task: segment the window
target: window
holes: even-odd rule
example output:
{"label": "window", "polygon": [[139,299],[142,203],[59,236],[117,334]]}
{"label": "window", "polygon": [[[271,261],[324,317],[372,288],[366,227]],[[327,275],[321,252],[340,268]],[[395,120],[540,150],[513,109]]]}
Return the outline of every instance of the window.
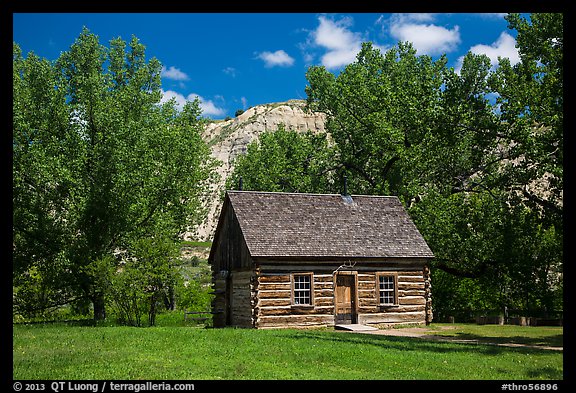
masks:
{"label": "window", "polygon": [[292,305],[312,305],[312,273],[304,273],[302,274],[293,274],[292,285]]}
{"label": "window", "polygon": [[377,274],[377,284],[379,300],[380,305],[397,305],[396,274]]}

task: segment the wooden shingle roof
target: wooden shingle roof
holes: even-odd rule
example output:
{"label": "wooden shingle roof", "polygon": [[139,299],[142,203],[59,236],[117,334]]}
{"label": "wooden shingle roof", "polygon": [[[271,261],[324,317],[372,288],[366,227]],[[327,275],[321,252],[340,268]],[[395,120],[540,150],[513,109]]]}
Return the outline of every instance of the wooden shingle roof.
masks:
{"label": "wooden shingle roof", "polygon": [[227,197],[234,211],[250,253],[254,257],[364,257],[368,258],[387,257],[415,257],[432,258],[433,254],[400,202],[397,197],[361,196],[344,197],[338,194],[314,194],[241,191],[227,191]]}

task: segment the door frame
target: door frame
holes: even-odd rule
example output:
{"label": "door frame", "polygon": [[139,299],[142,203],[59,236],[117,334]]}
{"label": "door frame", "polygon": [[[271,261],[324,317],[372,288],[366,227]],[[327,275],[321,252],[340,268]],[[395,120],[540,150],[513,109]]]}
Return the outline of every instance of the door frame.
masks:
{"label": "door frame", "polygon": [[358,324],[358,271],[336,271],[333,275],[333,285],[334,317],[335,325],[337,320],[337,280],[338,276],[353,276],[351,291],[352,291],[351,296],[351,324]]}

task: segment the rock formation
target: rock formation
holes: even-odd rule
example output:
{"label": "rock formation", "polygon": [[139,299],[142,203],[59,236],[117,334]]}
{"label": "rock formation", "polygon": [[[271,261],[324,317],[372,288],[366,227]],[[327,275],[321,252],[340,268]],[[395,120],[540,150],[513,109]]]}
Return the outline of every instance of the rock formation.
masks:
{"label": "rock formation", "polygon": [[220,165],[217,170],[220,177],[219,181],[212,187],[211,196],[207,202],[208,214],[203,223],[197,228],[186,234],[186,239],[197,240],[211,240],[216,226],[221,207],[221,198],[227,177],[231,174],[234,168],[234,161],[240,154],[244,154],[249,143],[257,139],[262,132],[269,131],[276,131],[279,125],[283,124],[286,130],[293,130],[299,132],[311,131],[316,132],[324,132],[326,118],[324,113],[310,112],[305,109],[305,101],[299,100],[291,100],[286,102],[260,105],[250,108],[236,118],[222,121],[215,121],[208,124],[203,135],[204,139],[210,147],[213,157],[220,161]]}

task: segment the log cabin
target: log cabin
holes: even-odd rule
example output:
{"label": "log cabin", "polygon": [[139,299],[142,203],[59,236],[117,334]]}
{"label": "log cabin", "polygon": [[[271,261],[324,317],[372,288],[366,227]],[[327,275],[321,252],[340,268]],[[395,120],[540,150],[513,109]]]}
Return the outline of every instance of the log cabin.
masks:
{"label": "log cabin", "polygon": [[431,291],[429,262],[434,255],[397,197],[389,196],[289,193],[244,191],[227,191],[225,197],[209,256],[213,280],[214,298],[212,302],[213,327],[231,326],[257,328],[328,326],[359,324],[380,327],[398,324],[429,324],[432,319]]}

